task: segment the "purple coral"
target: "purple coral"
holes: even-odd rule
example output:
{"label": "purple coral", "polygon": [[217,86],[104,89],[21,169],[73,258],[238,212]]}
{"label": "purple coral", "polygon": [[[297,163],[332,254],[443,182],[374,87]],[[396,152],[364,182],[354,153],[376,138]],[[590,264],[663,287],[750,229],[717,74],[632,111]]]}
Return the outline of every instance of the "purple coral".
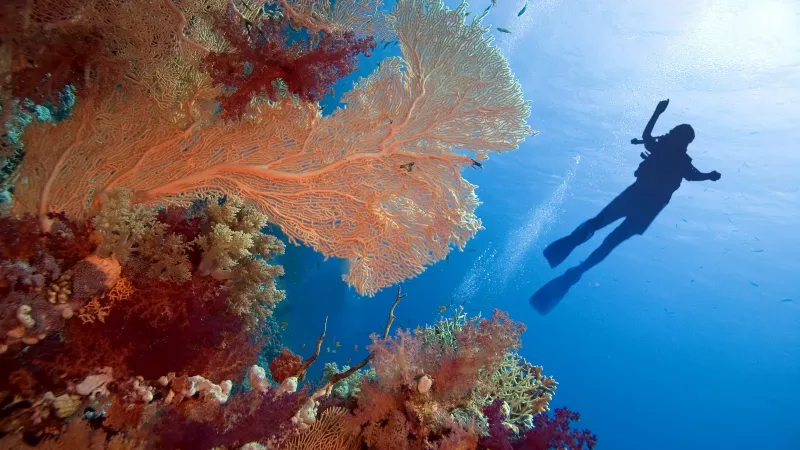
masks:
{"label": "purple coral", "polygon": [[489,435],[480,440],[480,447],[489,450],[554,450],[567,448],[571,450],[594,450],[598,437],[588,430],[578,430],[572,429],[572,422],[580,420],[580,415],[566,408],[557,408],[552,417],[545,412],[534,417],[534,426],[518,438],[503,424],[502,399],[496,399],[493,403],[484,407],[484,414],[487,419],[489,427]]}

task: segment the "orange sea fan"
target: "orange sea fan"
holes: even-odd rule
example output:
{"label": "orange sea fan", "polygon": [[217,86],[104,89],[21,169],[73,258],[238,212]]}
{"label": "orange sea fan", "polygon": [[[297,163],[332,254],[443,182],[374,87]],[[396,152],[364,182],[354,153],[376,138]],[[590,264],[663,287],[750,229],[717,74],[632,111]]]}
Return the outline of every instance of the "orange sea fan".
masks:
{"label": "orange sea fan", "polygon": [[[211,193],[234,194],[251,200],[294,241],[301,241],[326,255],[350,260],[350,272],[343,278],[363,294],[372,295],[382,288],[419,274],[425,267],[444,258],[453,246],[462,247],[482,226],[474,211],[479,203],[472,185],[461,177],[460,170],[473,162],[458,150],[473,150],[476,160],[484,160],[489,152],[515,149],[532,131],[525,123],[530,109],[503,56],[483,37],[486,30],[478,24],[465,25],[463,7],[451,12],[440,3],[400,0],[390,19],[405,58],[390,58],[341,99],[348,105],[331,116],[320,116],[317,104],[287,100],[268,104],[252,104],[243,120],[230,123],[207,115],[191,115],[190,123],[179,126],[162,118],[160,105],[139,88],[124,85],[106,97],[79,99],[71,117],[58,125],[44,124],[27,128],[24,139],[27,154],[16,190],[15,214],[63,211],[74,217],[85,217],[97,195],[121,186],[133,190],[136,201],[184,204]],[[414,161],[412,172],[400,167]]]}

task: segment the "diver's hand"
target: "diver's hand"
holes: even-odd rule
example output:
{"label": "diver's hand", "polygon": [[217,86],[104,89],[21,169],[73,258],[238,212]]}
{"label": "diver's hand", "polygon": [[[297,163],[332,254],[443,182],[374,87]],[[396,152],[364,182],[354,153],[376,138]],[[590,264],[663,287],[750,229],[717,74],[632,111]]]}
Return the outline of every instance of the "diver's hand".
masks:
{"label": "diver's hand", "polygon": [[712,181],[717,181],[721,178],[721,174],[720,173],[716,171],[713,171],[709,173],[709,179]]}
{"label": "diver's hand", "polygon": [[667,108],[669,103],[669,99],[667,99],[659,102],[656,107],[655,112],[656,114],[660,114],[664,112]]}

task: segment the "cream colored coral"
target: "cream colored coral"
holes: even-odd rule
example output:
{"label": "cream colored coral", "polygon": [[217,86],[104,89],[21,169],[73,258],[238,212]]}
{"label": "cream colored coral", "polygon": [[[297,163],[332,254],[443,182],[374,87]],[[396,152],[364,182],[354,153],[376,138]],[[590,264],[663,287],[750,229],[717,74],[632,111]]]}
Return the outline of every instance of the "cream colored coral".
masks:
{"label": "cream colored coral", "polygon": [[65,418],[74,414],[81,407],[83,402],[80,397],[66,393],[52,399],[52,405],[56,411],[56,415],[61,418]]}
{"label": "cream colored coral", "polygon": [[533,416],[549,410],[549,402],[555,392],[558,383],[551,377],[547,377],[542,374],[542,367],[532,365],[515,352],[507,352],[502,364],[482,385],[480,392],[487,404],[497,398],[503,399],[507,408],[507,421],[523,428],[530,428]]}
{"label": "cream colored coral", "polygon": [[23,304],[18,307],[16,316],[18,321],[26,328],[33,328],[36,322],[34,318],[30,316],[32,309],[30,305]]}
{"label": "cream colored coral", "polygon": [[267,216],[255,209],[253,205],[236,196],[230,196],[223,201],[217,196],[211,196],[206,199],[211,229],[197,238],[195,242],[204,252],[198,271],[200,275],[211,275],[219,279],[229,279],[233,281],[229,291],[230,306],[231,310],[244,317],[249,327],[255,327],[261,319],[270,314],[272,308],[285,297],[284,292],[276,289],[274,279],[284,273],[282,267],[269,265],[265,262],[284,251],[285,247],[282,242],[273,236],[261,233],[261,229],[267,225]]}
{"label": "cream colored coral", "polygon": [[96,253],[101,256],[115,256],[122,264],[135,256],[149,262],[148,275],[156,279],[164,279],[176,282],[183,282],[191,277],[190,264],[187,254],[189,246],[181,236],[174,234],[167,234],[165,225],[157,220],[156,213],[152,208],[142,205],[131,205],[131,193],[124,189],[116,189],[104,195],[105,199],[101,210],[93,220],[93,224],[103,239]]}
{"label": "cream colored coral", "polygon": [[66,303],[72,293],[72,284],[73,270],[68,270],[59,276],[58,280],[48,286],[47,294],[49,303],[54,304],[58,303],[61,304]]}

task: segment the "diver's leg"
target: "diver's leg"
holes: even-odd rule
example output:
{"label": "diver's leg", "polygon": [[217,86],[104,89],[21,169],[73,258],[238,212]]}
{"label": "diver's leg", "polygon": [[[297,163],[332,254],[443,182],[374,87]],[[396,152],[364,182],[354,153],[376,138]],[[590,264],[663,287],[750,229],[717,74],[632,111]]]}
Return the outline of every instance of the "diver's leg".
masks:
{"label": "diver's leg", "polygon": [[637,234],[640,234],[640,228],[634,220],[626,219],[604,239],[603,243],[585,260],[575,268],[579,275],[584,273],[601,262],[618,246],[626,240]]}
{"label": "diver's leg", "polygon": [[581,224],[573,233],[579,235],[587,233],[590,235],[584,241],[588,240],[597,231],[626,216],[631,212],[629,209],[635,205],[635,194],[631,186],[624,191],[614,199],[594,217]]}
{"label": "diver's leg", "polygon": [[544,251],[544,255],[551,267],[555,267],[562,263],[576,247],[584,243],[590,239],[596,231],[605,227],[630,213],[630,208],[636,203],[633,201],[634,193],[631,186],[613,200],[594,217],[588,220],[575,229],[571,234],[552,243]]}

